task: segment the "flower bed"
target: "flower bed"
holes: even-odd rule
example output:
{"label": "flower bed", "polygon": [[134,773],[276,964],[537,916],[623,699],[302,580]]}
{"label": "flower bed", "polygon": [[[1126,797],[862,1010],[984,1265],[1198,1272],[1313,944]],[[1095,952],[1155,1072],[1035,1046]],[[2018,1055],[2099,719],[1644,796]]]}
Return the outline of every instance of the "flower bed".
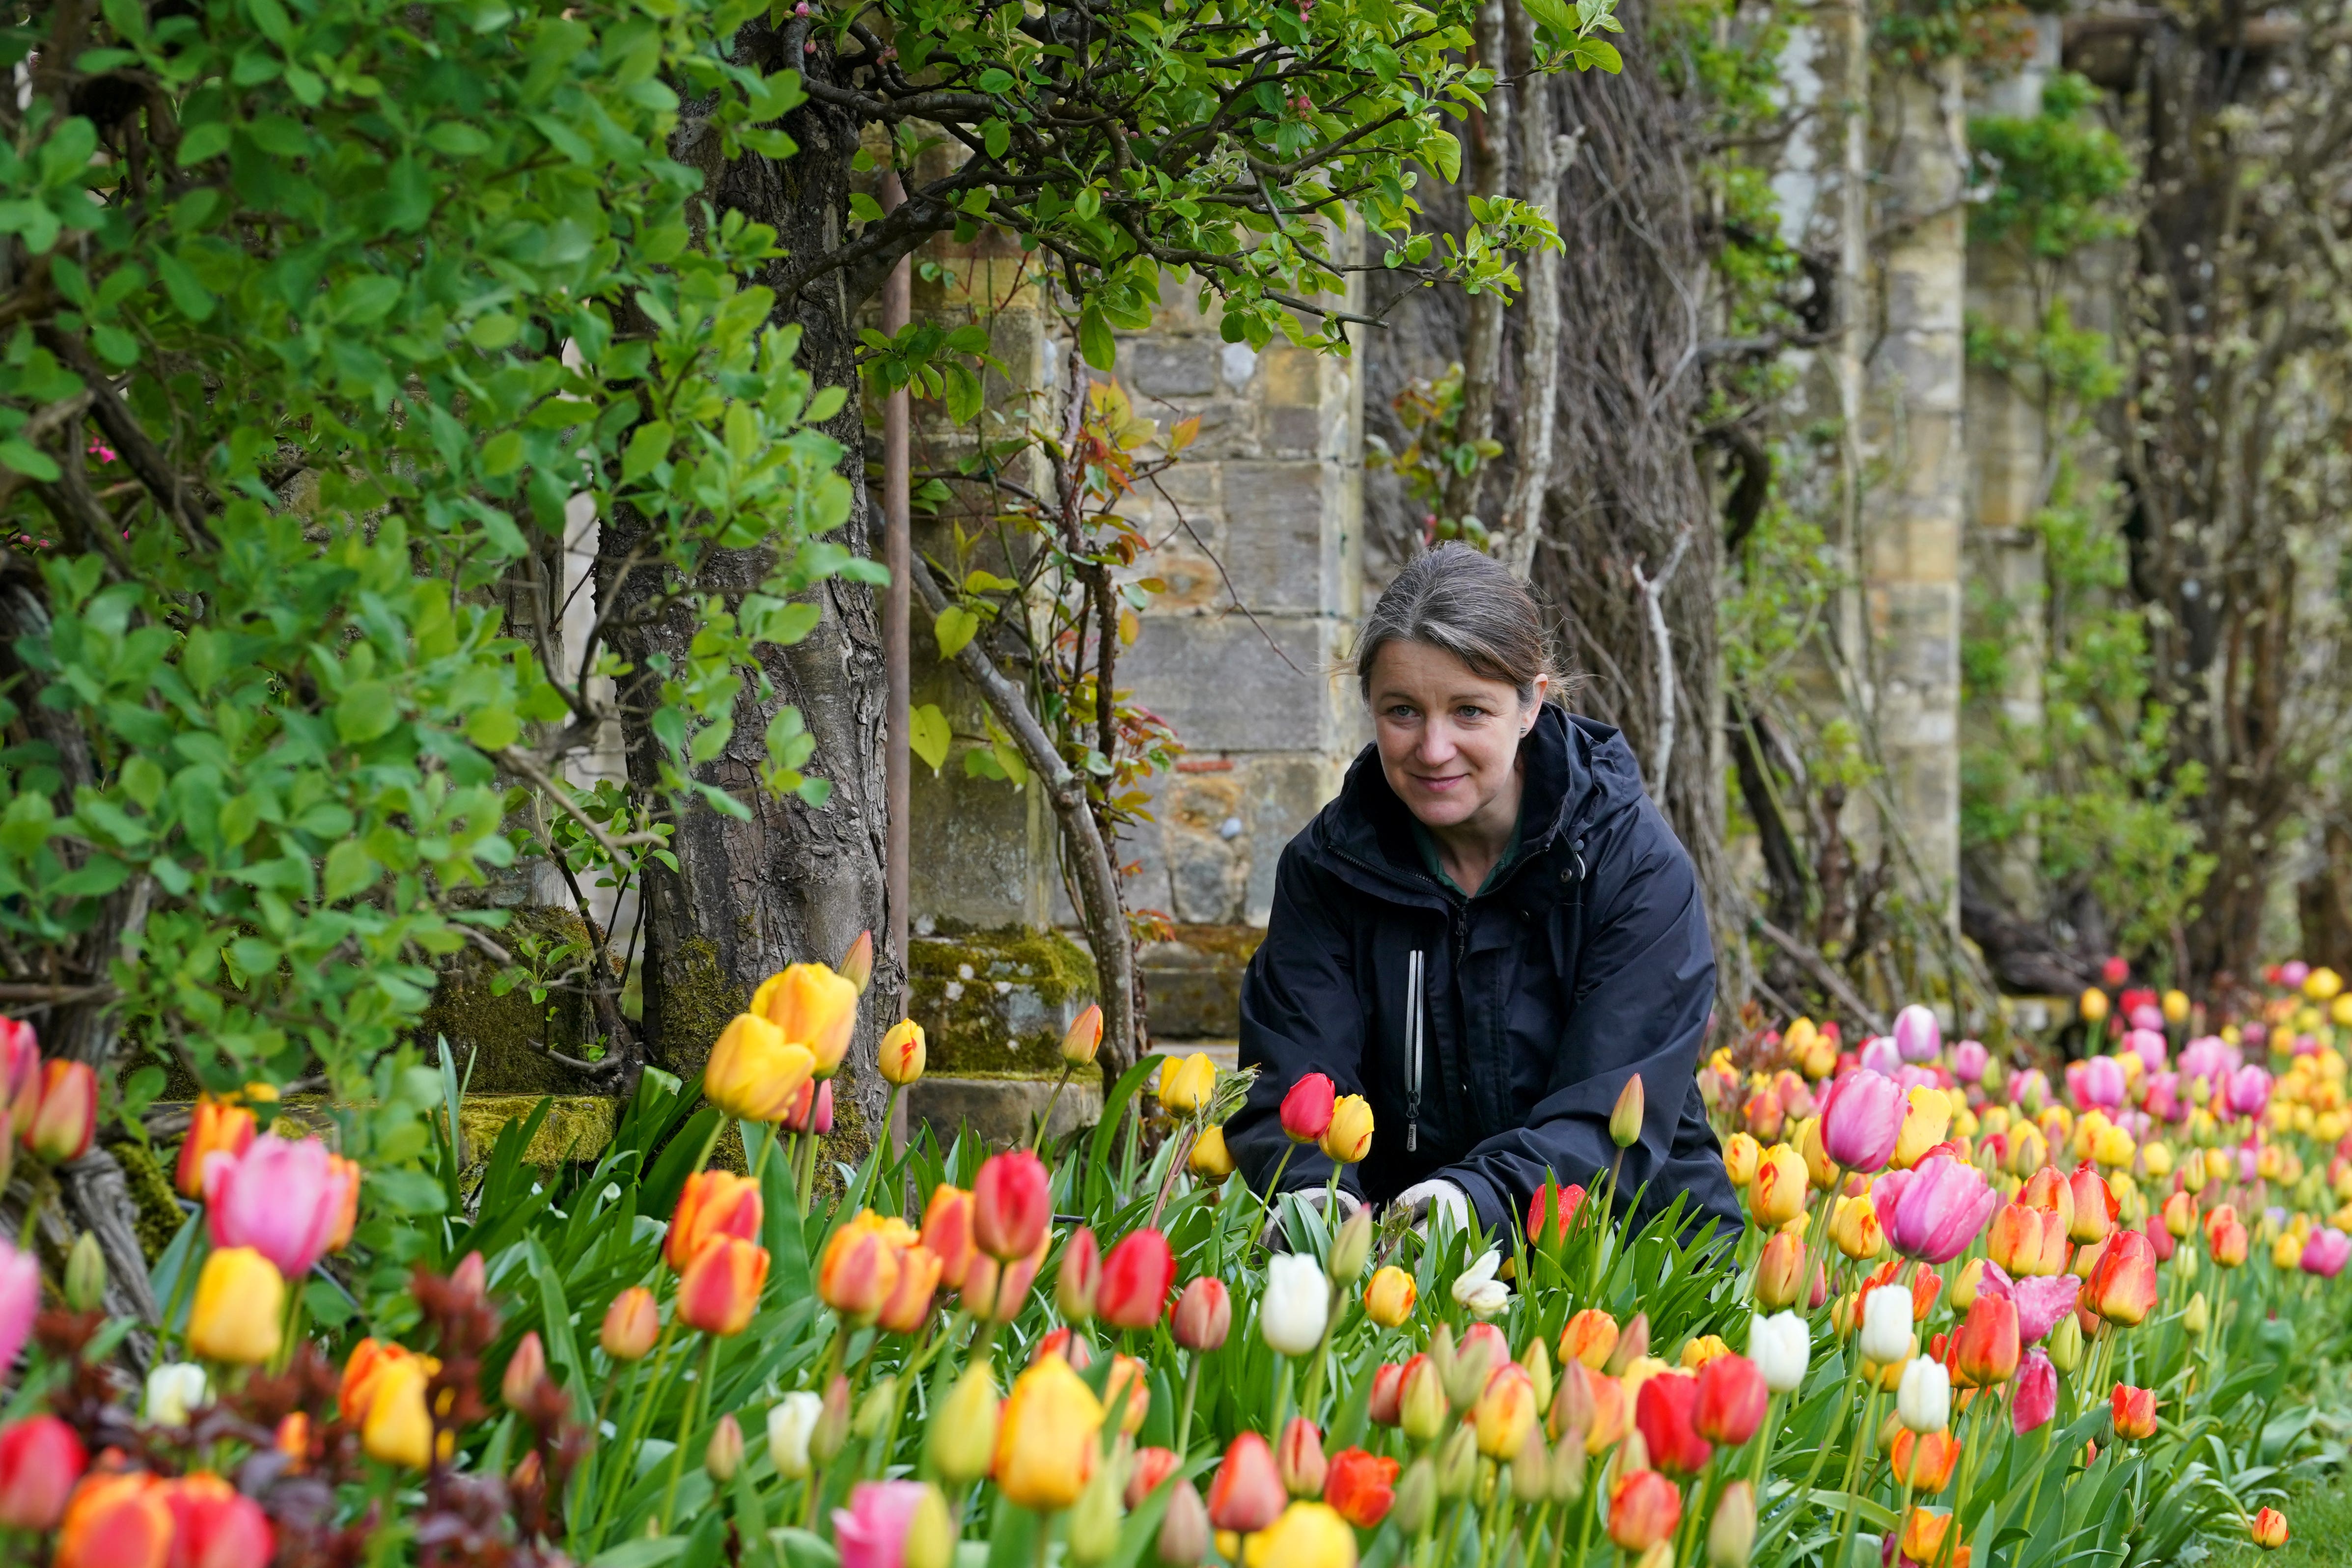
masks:
{"label": "flower bed", "polygon": [[[473,1185],[445,1136],[416,1169],[362,1172],[312,1140],[257,1132],[262,1098],[200,1106],[176,1170],[201,1208],[155,1270],[167,1326],[143,1389],[125,1388],[95,1246],[77,1245],[49,1304],[30,1258],[0,1242],[0,1367],[26,1350],[0,1437],[0,1545],[64,1568],[261,1568],[262,1563],[594,1563],[605,1568],[1009,1568],[1056,1559],[1078,1568],[1614,1563],[2018,1564],[2172,1561],[2207,1531],[2278,1545],[2289,1527],[2266,1503],[2314,1456],[2315,1372],[2341,1346],[2352,1188],[2339,1030],[2352,1025],[2332,974],[2285,972],[2259,1014],[2194,1030],[2186,998],[2084,998],[2113,1048],[2050,1079],[1941,1036],[1924,1007],[1855,1050],[1803,1019],[1716,1052],[1700,1072],[1749,1222],[1733,1238],[1684,1229],[1679,1208],[1628,1229],[1612,1171],[1559,1173],[1512,1236],[1489,1239],[1360,1215],[1335,1228],[1295,1194],[1270,1207],[1231,1178],[1220,1127],[1247,1082],[1199,1058],[1148,1061],[1111,1088],[1100,1126],[1043,1151],[916,1145],[838,1170],[840,1199],[814,1211],[815,1138],[863,979],[805,965],[777,977],[716,1043],[699,1097],[649,1073],[598,1163],[542,1184],[521,1160],[536,1125],[509,1125]],[[0,1084],[25,1157],[58,1163],[88,1146],[97,1097],[84,1070],[40,1061],[22,1028],[0,1032]],[[1370,1110],[1314,1078],[1291,1087],[1285,1127],[1344,1161],[1370,1145]],[[404,1226],[354,1223],[363,1186],[442,1190],[447,1212]],[[902,1025],[884,1045],[884,1074],[901,1088],[923,1072],[922,1032]],[[740,1121],[749,1174],[704,1168],[729,1119]],[[1063,1046],[1074,1068],[1091,1063],[1099,1019],[1086,1015]]]}

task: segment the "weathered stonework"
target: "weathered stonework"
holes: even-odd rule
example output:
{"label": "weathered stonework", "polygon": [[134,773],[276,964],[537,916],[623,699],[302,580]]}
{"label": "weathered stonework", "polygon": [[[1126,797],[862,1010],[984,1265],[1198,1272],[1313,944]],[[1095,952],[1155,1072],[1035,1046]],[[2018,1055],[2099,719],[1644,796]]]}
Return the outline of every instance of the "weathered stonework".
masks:
{"label": "weathered stonework", "polygon": [[1095,997],[1095,967],[1085,950],[1058,931],[1013,930],[958,936],[918,936],[909,943],[910,1014],[927,1030],[928,1072],[954,1077],[1052,1077],[1061,1071],[1060,1042],[1069,1025]]}

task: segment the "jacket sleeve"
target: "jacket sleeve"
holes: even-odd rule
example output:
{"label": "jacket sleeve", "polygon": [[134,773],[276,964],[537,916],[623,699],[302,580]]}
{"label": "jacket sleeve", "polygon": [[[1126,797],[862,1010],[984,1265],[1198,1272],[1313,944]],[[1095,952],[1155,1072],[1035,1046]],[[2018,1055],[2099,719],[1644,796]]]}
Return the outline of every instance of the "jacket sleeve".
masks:
{"label": "jacket sleeve", "polygon": [[[1339,1094],[1363,1093],[1361,1064],[1366,1022],[1357,992],[1348,934],[1330,912],[1344,906],[1344,896],[1317,885],[1319,880],[1293,846],[1286,849],[1279,862],[1265,937],[1246,968],[1242,988],[1238,1060],[1260,1071],[1246,1103],[1225,1124],[1227,1147],[1251,1188],[1264,1194],[1279,1166],[1282,1191],[1326,1185],[1332,1163],[1313,1145],[1292,1145],[1281,1128],[1278,1106],[1290,1087],[1307,1073],[1321,1072],[1332,1078]],[[1362,1187],[1352,1166],[1342,1172],[1340,1187],[1360,1199]]]}
{"label": "jacket sleeve", "polygon": [[1622,1195],[1638,1194],[1643,1216],[1663,1208],[1680,1191],[1689,1190],[1699,1216],[1734,1217],[1738,1211],[1714,1141],[1700,1116],[1696,1134],[1690,1126],[1699,1050],[1714,1002],[1715,961],[1695,871],[1669,828],[1645,805],[1635,811],[1620,850],[1629,868],[1587,919],[1564,1032],[1544,1097],[1528,1109],[1523,1125],[1479,1143],[1461,1162],[1434,1173],[1464,1187],[1489,1229],[1513,1225],[1549,1171],[1560,1183],[1591,1186],[1618,1157],[1607,1124],[1627,1080],[1638,1073],[1644,1087],[1644,1118],[1639,1141],[1625,1151],[1619,1179]]}

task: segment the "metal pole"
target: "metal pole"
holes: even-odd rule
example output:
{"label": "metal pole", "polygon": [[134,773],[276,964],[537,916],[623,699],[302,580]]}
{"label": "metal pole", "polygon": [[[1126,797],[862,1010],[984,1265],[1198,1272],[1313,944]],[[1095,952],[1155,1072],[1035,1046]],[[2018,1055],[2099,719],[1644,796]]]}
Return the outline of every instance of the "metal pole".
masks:
{"label": "metal pole", "polygon": [[[909,921],[911,751],[909,747],[911,699],[910,643],[910,413],[908,390],[903,387],[889,392],[884,411],[883,469],[884,562],[891,577],[884,600],[883,629],[887,677],[886,715],[886,907],[889,951],[899,964],[901,1015],[909,1000],[906,980]],[[902,256],[889,273],[881,298],[882,331],[893,337],[908,324],[911,309],[910,259]],[[908,1136],[905,1096],[896,1096],[887,1131],[894,1150],[903,1150]],[[886,212],[903,203],[904,192],[896,170],[883,175],[879,200]]]}

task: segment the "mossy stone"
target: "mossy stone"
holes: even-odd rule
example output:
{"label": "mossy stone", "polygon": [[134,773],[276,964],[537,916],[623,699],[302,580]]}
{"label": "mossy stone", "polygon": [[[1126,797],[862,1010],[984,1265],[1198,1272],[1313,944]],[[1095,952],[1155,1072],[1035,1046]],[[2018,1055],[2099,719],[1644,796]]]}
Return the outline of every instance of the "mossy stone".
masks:
{"label": "mossy stone", "polygon": [[646,1043],[656,1064],[691,1082],[699,1077],[711,1048],[728,1023],[749,1005],[749,992],[729,977],[721,965],[718,946],[706,938],[695,937],[679,944],[673,956],[665,962],[660,978],[662,1036]]}
{"label": "mossy stone", "polygon": [[1058,931],[1013,928],[1001,931],[916,938],[909,943],[909,1012],[927,1030],[929,1071],[947,1076],[1056,1077],[1062,1069],[1059,1043],[1069,1024],[1096,996],[1096,967],[1086,951]]}
{"label": "mossy stone", "polygon": [[[567,1094],[581,1087],[575,1073],[551,1061],[540,1048],[542,1044],[567,1056],[583,1059],[598,1035],[586,998],[574,990],[555,991],[543,1005],[533,1001],[526,984],[499,995],[492,987],[500,966],[470,946],[442,960],[434,997],[418,1024],[416,1037],[429,1060],[437,1060],[436,1042],[446,1038],[457,1072],[470,1092],[530,1095]],[[587,944],[587,928],[577,914],[568,909],[528,905],[510,909],[508,925],[496,935],[511,953],[530,945]]]}
{"label": "mossy stone", "polygon": [[[551,1097],[547,1113],[524,1151],[523,1163],[544,1169],[562,1163],[593,1161],[610,1145],[616,1129],[616,1102],[602,1096],[569,1095]],[[505,1126],[528,1119],[543,1097],[532,1094],[467,1094],[459,1103],[459,1116],[467,1164],[476,1166],[487,1160]]]}
{"label": "mossy stone", "polygon": [[123,1173],[135,1210],[133,1227],[144,1256],[151,1266],[157,1261],[177,1233],[185,1218],[172,1181],[165,1176],[156,1155],[144,1142],[130,1139],[108,1146]]}

